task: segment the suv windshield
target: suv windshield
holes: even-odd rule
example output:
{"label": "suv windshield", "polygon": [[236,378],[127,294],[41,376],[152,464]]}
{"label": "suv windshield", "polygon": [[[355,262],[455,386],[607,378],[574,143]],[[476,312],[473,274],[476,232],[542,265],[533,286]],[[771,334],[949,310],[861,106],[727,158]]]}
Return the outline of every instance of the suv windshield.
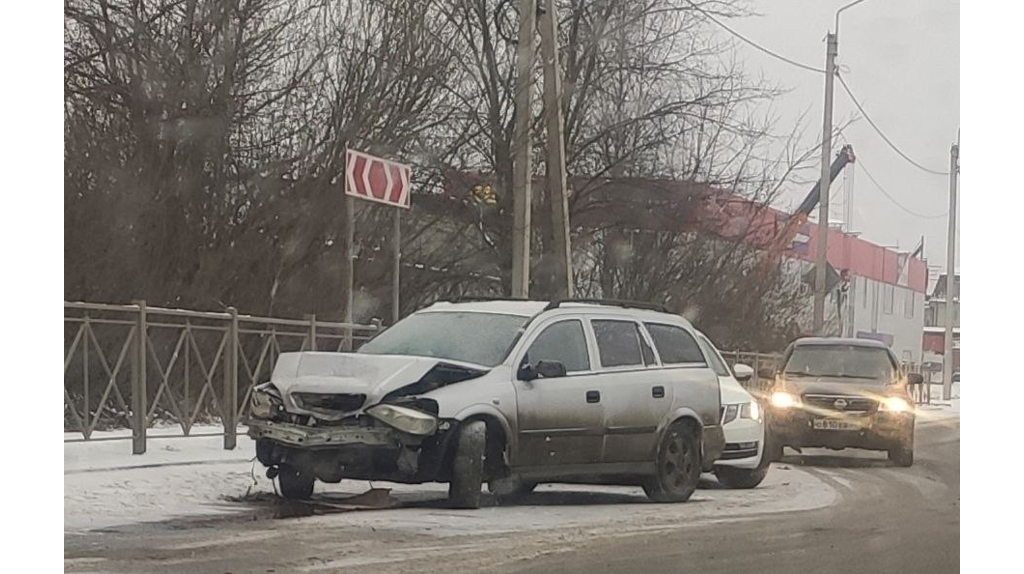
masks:
{"label": "suv windshield", "polygon": [[421,356],[452,360],[490,367],[496,366],[504,360],[528,318],[523,316],[492,313],[454,312],[426,312],[414,314],[401,321],[361,347],[358,352],[368,354]]}
{"label": "suv windshield", "polygon": [[793,376],[803,376],[872,379],[882,381],[889,381],[895,376],[895,367],[887,351],[881,348],[837,344],[833,345],[805,345],[795,347],[785,365],[784,373]]}

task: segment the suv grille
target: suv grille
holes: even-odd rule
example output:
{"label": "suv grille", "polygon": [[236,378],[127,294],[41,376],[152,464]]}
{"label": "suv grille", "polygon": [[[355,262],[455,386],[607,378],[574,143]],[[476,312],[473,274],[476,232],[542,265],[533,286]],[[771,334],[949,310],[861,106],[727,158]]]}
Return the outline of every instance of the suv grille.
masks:
{"label": "suv grille", "polygon": [[809,394],[803,396],[803,401],[805,405],[818,409],[839,412],[874,412],[877,408],[877,401],[866,397],[839,395],[821,395]]}
{"label": "suv grille", "polygon": [[366,394],[334,394],[312,393],[296,393],[293,395],[298,405],[306,409],[315,410],[343,412],[349,412],[357,410],[363,405],[366,399]]}

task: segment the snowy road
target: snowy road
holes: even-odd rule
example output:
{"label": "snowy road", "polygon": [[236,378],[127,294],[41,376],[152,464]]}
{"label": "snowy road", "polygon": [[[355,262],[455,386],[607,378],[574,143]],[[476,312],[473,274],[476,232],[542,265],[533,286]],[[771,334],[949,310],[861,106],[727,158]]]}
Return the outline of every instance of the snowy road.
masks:
{"label": "snowy road", "polygon": [[[638,488],[546,485],[519,504],[468,511],[443,509],[444,486],[405,486],[375,483],[375,488],[391,488],[402,508],[314,515],[310,506],[268,500],[271,486],[257,468],[255,486],[250,472],[251,442],[242,438],[238,452],[219,451],[217,438],[155,440],[144,458],[125,455],[126,443],[69,444],[65,449],[65,569],[84,572],[398,572],[451,571],[455,559],[460,570],[627,571],[640,564],[650,571],[678,571],[679,560],[743,566],[757,554],[786,550],[782,558],[809,555],[828,532],[856,529],[846,544],[858,544],[861,552],[886,549],[913,534],[919,526],[900,526],[897,532],[886,535],[885,517],[920,517],[914,508],[937,505],[951,513],[940,521],[953,540],[944,550],[958,552],[959,518],[959,419],[950,408],[918,428],[918,463],[912,469],[891,469],[881,453],[805,453],[775,465],[762,487],[749,491],[727,491],[708,479],[687,505],[650,504]],[[319,493],[322,500],[366,491],[368,483],[347,481]],[[263,494],[241,503],[225,499],[244,495],[250,489]],[[872,548],[853,540],[867,536]],[[826,549],[844,541],[831,540]]]}

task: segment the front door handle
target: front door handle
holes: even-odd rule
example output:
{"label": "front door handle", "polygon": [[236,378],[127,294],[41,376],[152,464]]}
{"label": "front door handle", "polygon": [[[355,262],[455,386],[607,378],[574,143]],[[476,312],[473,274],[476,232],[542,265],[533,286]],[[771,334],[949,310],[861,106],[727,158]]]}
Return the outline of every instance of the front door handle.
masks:
{"label": "front door handle", "polygon": [[665,390],[663,386],[653,386],[652,389],[652,398],[665,398]]}
{"label": "front door handle", "polygon": [[600,402],[600,392],[595,390],[591,390],[586,392],[586,403],[596,403]]}

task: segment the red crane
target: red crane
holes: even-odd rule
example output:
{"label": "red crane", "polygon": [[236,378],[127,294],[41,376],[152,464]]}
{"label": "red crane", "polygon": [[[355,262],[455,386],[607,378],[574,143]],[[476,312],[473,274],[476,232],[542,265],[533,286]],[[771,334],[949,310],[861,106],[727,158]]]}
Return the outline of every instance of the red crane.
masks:
{"label": "red crane", "polygon": [[[770,270],[786,250],[790,248],[798,231],[807,221],[809,216],[816,207],[820,198],[821,181],[818,181],[803,201],[788,219],[782,229],[778,232],[769,245],[762,259],[762,273]],[[830,182],[834,180],[847,164],[854,162],[855,158],[852,146],[848,144],[841,149],[830,167]]]}

